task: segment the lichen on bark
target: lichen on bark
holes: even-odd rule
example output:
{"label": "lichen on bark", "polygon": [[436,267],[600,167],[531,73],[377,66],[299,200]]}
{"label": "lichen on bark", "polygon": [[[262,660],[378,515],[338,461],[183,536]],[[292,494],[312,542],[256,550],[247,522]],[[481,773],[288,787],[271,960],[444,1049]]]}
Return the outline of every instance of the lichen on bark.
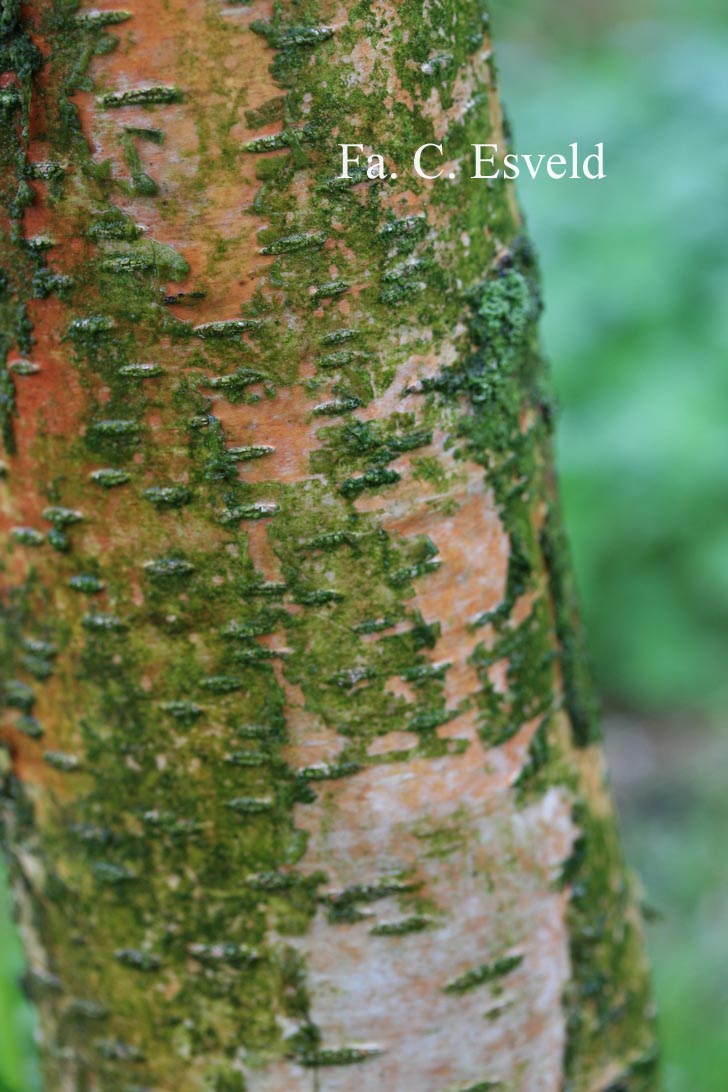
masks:
{"label": "lichen on bark", "polygon": [[[66,0],[5,9],[2,153],[5,157],[1,400],[6,452],[2,616],[5,717],[4,832],[40,1019],[48,1089],[264,1090],[378,1088],[423,1092],[486,1087],[520,1090],[655,1088],[649,1004],[637,915],[604,791],[552,487],[550,399],[537,339],[539,280],[510,187],[468,179],[469,145],[504,138],[481,2],[227,5],[224,0],[150,1],[141,11],[87,10]],[[338,142],[352,137],[402,163],[423,142],[443,142],[452,180],[429,184],[400,169],[398,181],[340,180]]]}

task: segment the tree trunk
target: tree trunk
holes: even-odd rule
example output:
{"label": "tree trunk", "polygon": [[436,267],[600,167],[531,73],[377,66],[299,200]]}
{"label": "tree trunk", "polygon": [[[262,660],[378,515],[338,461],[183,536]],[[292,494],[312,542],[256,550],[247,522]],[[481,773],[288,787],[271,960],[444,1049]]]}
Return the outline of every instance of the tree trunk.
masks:
{"label": "tree trunk", "polygon": [[[553,488],[550,448],[551,407],[537,344],[538,279],[510,184],[471,180],[471,143],[505,143],[481,0],[226,4],[225,0],[148,0],[134,12],[78,8],[73,0],[7,1],[2,18],[3,203],[0,397],[5,448],[2,489],[5,834],[49,1090],[193,1092],[555,1090],[655,1089],[654,1047],[638,916],[605,790]],[[342,141],[383,153],[394,179],[339,178]],[[443,170],[438,182],[416,177],[411,154],[423,143],[443,144]]]}

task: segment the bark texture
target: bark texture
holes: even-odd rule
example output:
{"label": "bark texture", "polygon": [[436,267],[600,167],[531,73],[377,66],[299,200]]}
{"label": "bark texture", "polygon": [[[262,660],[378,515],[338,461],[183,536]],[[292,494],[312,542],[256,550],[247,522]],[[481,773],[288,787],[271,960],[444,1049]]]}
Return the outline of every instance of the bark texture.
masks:
{"label": "bark texture", "polygon": [[[39,1017],[48,1092],[297,1092],[597,1091],[654,1089],[656,1065],[638,916],[605,789],[551,478],[550,404],[535,332],[540,303],[534,263],[509,186],[468,180],[471,142],[505,142],[481,0],[312,0],[243,6],[220,0],[135,0],[129,11],[62,0],[7,1],[2,12],[2,261],[0,409],[6,455],[1,473],[4,834]],[[397,181],[338,180],[338,141],[359,141],[390,154]],[[443,141],[448,179],[424,183],[406,169],[415,147]]]}

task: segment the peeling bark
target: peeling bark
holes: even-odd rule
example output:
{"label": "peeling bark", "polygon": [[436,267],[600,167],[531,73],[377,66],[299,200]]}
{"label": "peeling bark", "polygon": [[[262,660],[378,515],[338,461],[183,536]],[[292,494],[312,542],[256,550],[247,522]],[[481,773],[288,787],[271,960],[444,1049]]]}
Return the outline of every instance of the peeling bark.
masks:
{"label": "peeling bark", "polygon": [[[470,143],[505,141],[481,2],[228,4],[223,0],[148,0],[125,11],[41,0],[4,8],[1,83],[3,183],[0,409],[5,449],[2,497],[3,822],[49,1090],[133,1090],[478,1092],[486,1087],[537,1092],[655,1089],[655,1055],[638,911],[621,855],[603,773],[552,478],[550,397],[537,342],[538,276],[510,186],[469,180]],[[362,141],[400,163],[425,141],[443,142],[454,179],[431,185],[400,169],[398,181],[338,180],[340,141]]]}

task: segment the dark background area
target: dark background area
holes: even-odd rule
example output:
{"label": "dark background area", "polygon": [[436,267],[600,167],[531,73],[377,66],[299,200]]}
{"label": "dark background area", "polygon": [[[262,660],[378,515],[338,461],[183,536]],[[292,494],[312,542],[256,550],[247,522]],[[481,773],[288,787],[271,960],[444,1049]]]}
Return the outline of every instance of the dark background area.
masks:
{"label": "dark background area", "polygon": [[[715,0],[600,0],[492,0],[492,19],[504,97],[519,151],[552,154],[576,140],[585,147],[604,141],[607,178],[600,182],[523,180],[518,189],[542,263],[546,309],[542,331],[561,407],[558,456],[566,516],[598,685],[603,696],[607,744],[629,860],[641,877],[652,921],[648,930],[663,1044],[665,1092],[725,1092],[728,1088],[728,677],[728,370],[725,366],[728,330],[728,8]],[[0,1092],[33,1092],[37,1087],[30,1041],[31,1017],[16,986],[23,965],[0,881]]]}

